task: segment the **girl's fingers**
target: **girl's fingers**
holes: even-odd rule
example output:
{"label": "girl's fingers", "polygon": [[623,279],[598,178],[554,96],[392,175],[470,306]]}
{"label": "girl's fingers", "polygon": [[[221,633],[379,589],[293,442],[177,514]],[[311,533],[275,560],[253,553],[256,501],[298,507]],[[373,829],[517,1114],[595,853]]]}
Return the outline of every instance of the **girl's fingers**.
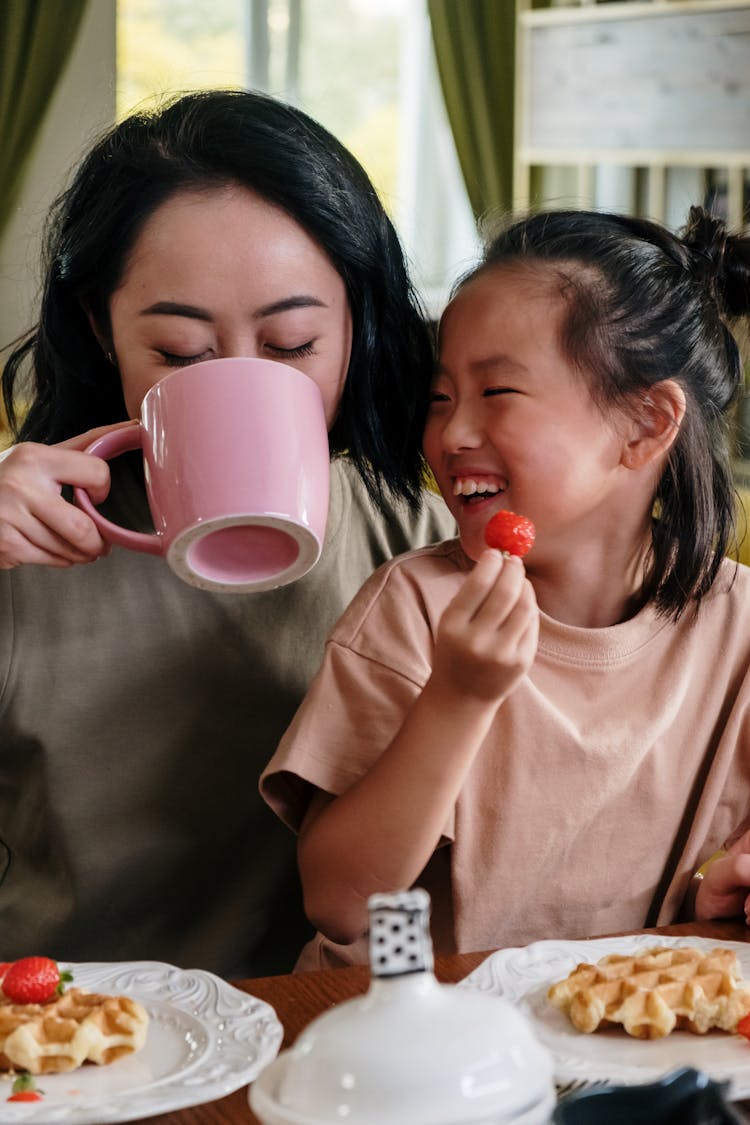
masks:
{"label": "girl's fingers", "polygon": [[534,595],[530,583],[526,583],[528,590],[524,589],[521,596],[507,617],[498,628],[502,628],[503,641],[506,646],[514,649],[519,653],[526,653],[530,652],[532,657],[536,651],[539,628],[539,615]]}
{"label": "girl's fingers", "polygon": [[482,555],[461,589],[444,612],[440,627],[441,635],[454,645],[462,647],[468,644],[476,656],[483,652],[492,658],[499,653],[498,645],[510,653],[531,622],[538,622],[538,610],[533,589],[525,576],[525,570],[520,560],[503,558],[499,552],[490,549]]}
{"label": "girl's fingers", "polygon": [[472,623],[481,615],[490,625],[492,617],[498,622],[506,617],[517,597],[524,580],[525,572],[519,560],[507,559],[497,550],[487,549],[482,554],[449,607],[456,619]]}
{"label": "girl's fingers", "polygon": [[496,584],[505,566],[505,560],[501,552],[489,549],[484,551],[463,584],[462,588],[453,600],[453,604],[469,619],[475,616],[486,600],[488,595]]}
{"label": "girl's fingers", "polygon": [[513,557],[503,560],[503,567],[495,582],[489,589],[484,600],[476,611],[475,620],[480,620],[489,628],[500,628],[509,618],[519,604],[528,609],[529,598],[534,606],[535,598],[531,584],[527,581],[525,568],[520,559]]}

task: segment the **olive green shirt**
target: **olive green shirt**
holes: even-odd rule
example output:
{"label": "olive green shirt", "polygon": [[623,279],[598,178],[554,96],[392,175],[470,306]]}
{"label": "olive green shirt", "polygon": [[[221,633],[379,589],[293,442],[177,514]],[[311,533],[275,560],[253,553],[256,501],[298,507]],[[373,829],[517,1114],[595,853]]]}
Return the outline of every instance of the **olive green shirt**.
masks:
{"label": "olive green shirt", "polygon": [[[0,960],[38,952],[66,960],[159,959],[185,967],[202,967],[227,975],[262,975],[290,970],[308,934],[298,890],[294,836],[261,801],[257,782],[320,663],[327,634],[366,577],[385,559],[414,546],[451,536],[455,526],[442,500],[429,493],[419,517],[396,505],[387,518],[375,512],[351,463],[341,458],[332,464],[329,520],[322,558],[310,573],[292,585],[257,594],[216,594],[189,587],[173,575],[163,559],[118,548],[93,564],[62,570],[31,565],[0,573]],[[142,522],[144,500],[140,489],[120,478],[112,487],[133,526]]]}

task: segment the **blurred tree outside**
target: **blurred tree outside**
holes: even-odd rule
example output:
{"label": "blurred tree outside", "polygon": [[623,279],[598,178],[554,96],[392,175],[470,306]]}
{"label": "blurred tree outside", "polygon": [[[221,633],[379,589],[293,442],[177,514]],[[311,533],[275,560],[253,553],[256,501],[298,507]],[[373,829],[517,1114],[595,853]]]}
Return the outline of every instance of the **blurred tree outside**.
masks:
{"label": "blurred tree outside", "polygon": [[190,90],[213,87],[240,87],[244,80],[244,47],[241,32],[242,0],[117,0],[117,104],[118,118],[135,110],[156,104],[167,95]]}
{"label": "blurred tree outside", "polygon": [[[390,211],[395,197],[398,173],[401,36],[407,7],[419,0],[301,0],[301,37],[298,86],[300,106],[327,127],[362,161]],[[117,0],[117,116],[158,103],[170,94],[211,87],[240,88],[246,86],[250,0]],[[287,0],[271,0],[269,7],[269,92],[286,100],[296,100],[293,92],[286,88],[287,33],[289,24]]]}

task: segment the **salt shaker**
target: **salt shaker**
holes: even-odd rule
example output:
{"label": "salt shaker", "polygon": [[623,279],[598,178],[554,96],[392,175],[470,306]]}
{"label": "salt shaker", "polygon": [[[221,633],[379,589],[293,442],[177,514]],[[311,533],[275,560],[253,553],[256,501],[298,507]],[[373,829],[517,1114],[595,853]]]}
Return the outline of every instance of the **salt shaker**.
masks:
{"label": "salt shaker", "polygon": [[301,1034],[292,1048],[279,1056],[251,1087],[251,1106],[264,1125],[331,1125],[339,1121],[352,1125],[515,1125],[547,1125],[555,1104],[552,1059],[525,1016],[506,999],[438,982],[433,973],[433,953],[429,927],[430,899],[423,889],[371,896],[369,901],[371,983],[366,995],[344,1002],[317,1018]]}

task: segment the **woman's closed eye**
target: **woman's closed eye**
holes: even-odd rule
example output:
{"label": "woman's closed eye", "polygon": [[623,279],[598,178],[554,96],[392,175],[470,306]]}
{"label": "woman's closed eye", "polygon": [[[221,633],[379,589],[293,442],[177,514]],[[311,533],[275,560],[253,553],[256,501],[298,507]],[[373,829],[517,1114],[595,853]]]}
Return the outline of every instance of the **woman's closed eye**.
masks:
{"label": "woman's closed eye", "polygon": [[302,358],[313,354],[316,341],[313,339],[305,343],[291,348],[283,347],[269,343],[266,344],[266,348],[274,354],[285,358],[294,359]]}
{"label": "woman's closed eye", "polygon": [[514,387],[488,387],[482,392],[484,397],[516,393],[517,393]]}
{"label": "woman's closed eye", "polygon": [[162,349],[157,349],[158,354],[161,356],[167,366],[174,367],[179,367],[186,366],[197,363],[210,358],[212,353],[208,349],[196,354],[190,355],[186,355],[175,353]]}

